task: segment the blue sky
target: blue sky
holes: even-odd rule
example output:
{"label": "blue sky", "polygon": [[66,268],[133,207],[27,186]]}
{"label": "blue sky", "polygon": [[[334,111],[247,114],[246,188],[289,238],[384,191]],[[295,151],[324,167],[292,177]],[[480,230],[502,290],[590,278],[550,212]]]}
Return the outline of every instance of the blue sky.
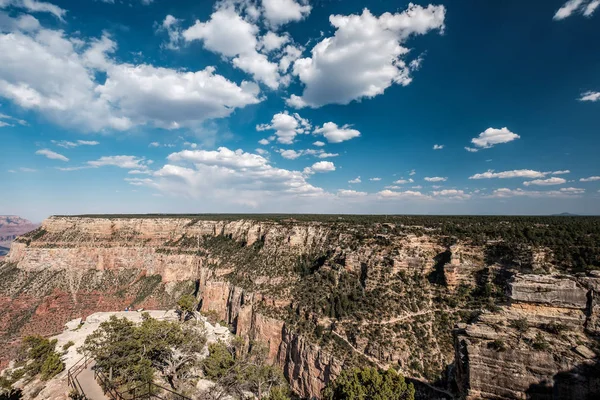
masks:
{"label": "blue sky", "polygon": [[600,22],[599,0],[517,1],[442,1],[433,3],[392,1],[278,0],[169,1],[163,0],[66,1],[0,0],[0,128],[2,187],[0,214],[17,214],[38,221],[52,214],[113,213],[269,212],[495,214],[600,213],[600,165],[597,154],[600,143]]}

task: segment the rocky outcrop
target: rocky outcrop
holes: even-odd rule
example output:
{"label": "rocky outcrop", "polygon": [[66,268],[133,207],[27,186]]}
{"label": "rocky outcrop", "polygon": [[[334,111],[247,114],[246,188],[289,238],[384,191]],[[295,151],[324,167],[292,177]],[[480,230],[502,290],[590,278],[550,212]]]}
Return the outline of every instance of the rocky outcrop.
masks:
{"label": "rocky outcrop", "polygon": [[12,215],[0,215],[0,261],[2,260],[10,248],[13,241],[19,236],[35,229],[39,226],[39,224],[35,224],[23,218]]}
{"label": "rocky outcrop", "polygon": [[[590,292],[576,278],[553,275],[516,275],[509,285],[510,306],[503,307],[497,312],[483,314],[473,325],[459,324],[454,331],[455,347],[456,379],[462,394],[466,399],[587,398],[600,394],[598,386],[591,386],[584,390],[580,387],[576,389],[569,383],[582,378],[582,373],[592,374],[585,378],[586,383],[594,379],[596,353],[590,349],[595,347],[595,341],[587,335],[585,329],[590,323],[590,317],[597,318],[596,310],[591,310],[588,298]],[[557,387],[565,392],[567,386],[571,388],[568,397],[556,397]],[[576,392],[582,396],[570,397]]]}

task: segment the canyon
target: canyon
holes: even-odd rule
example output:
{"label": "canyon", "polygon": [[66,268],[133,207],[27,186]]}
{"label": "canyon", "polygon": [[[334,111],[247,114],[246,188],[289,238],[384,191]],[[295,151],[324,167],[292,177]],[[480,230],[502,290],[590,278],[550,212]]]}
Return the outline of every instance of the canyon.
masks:
{"label": "canyon", "polygon": [[[585,398],[599,393],[600,275],[597,270],[574,271],[563,264],[556,249],[541,245],[506,246],[502,238],[475,239],[475,234],[460,232],[466,226],[478,233],[479,220],[333,216],[56,216],[46,219],[39,228],[15,239],[0,268],[0,369],[14,357],[21,337],[33,333],[52,335],[62,332],[65,322],[101,311],[117,311],[125,308],[170,309],[181,295],[192,293],[199,299],[199,311],[216,315],[238,335],[266,343],[271,361],[281,367],[293,390],[300,396],[318,398],[324,386],[345,368],[369,365],[396,369],[415,383],[419,398],[515,399],[536,398]],[[523,222],[509,219],[492,223],[517,229]],[[599,220],[589,220],[581,235],[590,236],[588,225],[597,230]],[[443,231],[448,224],[458,227],[456,235]],[[549,219],[547,226],[561,223]]]}
{"label": "canyon", "polygon": [[8,252],[11,244],[14,239],[20,235],[24,234],[37,228],[40,224],[35,224],[23,218],[13,215],[0,215],[0,262]]}

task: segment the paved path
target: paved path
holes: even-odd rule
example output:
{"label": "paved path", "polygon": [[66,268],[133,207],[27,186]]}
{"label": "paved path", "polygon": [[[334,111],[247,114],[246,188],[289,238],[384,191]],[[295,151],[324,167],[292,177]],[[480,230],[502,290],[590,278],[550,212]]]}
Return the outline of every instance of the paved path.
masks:
{"label": "paved path", "polygon": [[77,375],[77,379],[84,393],[89,400],[108,400],[109,398],[104,394],[102,389],[94,377],[94,373],[92,367],[96,364],[92,361],[88,366]]}

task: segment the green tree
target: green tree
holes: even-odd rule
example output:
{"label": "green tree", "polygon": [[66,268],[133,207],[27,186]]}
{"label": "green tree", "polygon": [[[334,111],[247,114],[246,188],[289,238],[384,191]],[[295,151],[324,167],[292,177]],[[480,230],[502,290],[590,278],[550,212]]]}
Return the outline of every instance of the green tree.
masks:
{"label": "green tree", "polygon": [[353,369],[345,370],[332,382],[327,385],[323,392],[323,400],[414,400],[415,390],[412,383],[407,384],[403,376],[391,369],[385,371],[381,371],[375,368],[368,367],[363,369]]}
{"label": "green tree", "polygon": [[28,376],[32,377],[42,373],[42,380],[47,380],[64,370],[64,364],[60,358],[60,355],[55,351],[57,340],[50,340],[38,335],[24,337],[22,345],[21,352],[28,361],[24,369]]}
{"label": "green tree", "polygon": [[194,296],[190,294],[185,295],[181,296],[177,303],[178,307],[178,311],[180,316],[180,321],[183,322],[190,316],[192,315],[195,310],[197,304]]}

